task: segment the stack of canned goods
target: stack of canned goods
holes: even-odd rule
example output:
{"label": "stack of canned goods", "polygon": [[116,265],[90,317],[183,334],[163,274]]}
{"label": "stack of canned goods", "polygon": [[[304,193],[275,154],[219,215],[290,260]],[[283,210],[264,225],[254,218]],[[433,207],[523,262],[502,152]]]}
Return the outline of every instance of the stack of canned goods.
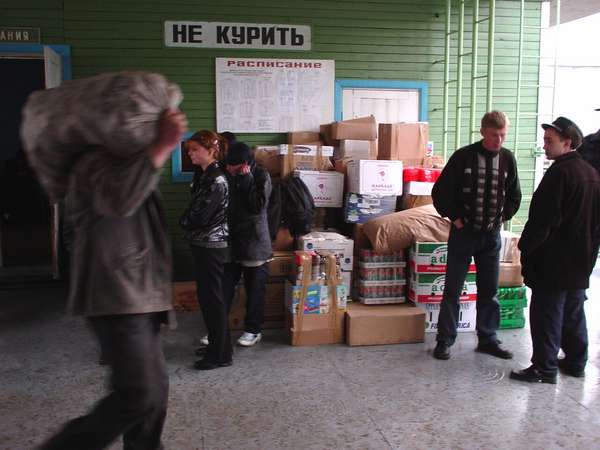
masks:
{"label": "stack of canned goods", "polygon": [[405,260],[403,252],[382,253],[378,252],[368,249],[360,249],[360,261],[367,263],[392,262],[399,262]]}
{"label": "stack of canned goods", "polygon": [[377,268],[361,267],[359,270],[360,279],[370,281],[404,280],[405,278],[405,267],[381,267]]}
{"label": "stack of canned goods", "polygon": [[404,285],[400,284],[386,285],[369,285],[359,284],[359,296],[366,299],[381,298],[399,298],[404,296]]}

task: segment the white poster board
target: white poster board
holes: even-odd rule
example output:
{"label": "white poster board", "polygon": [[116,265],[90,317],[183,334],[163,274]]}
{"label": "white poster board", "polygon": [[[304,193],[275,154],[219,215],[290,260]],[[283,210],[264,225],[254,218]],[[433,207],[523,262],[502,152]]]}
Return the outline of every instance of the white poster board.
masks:
{"label": "white poster board", "polygon": [[217,128],[218,132],[229,131],[243,133],[305,131],[318,131],[320,124],[333,122],[334,116],[334,91],[335,65],[333,60],[273,59],[247,58],[216,58],[216,76]]}

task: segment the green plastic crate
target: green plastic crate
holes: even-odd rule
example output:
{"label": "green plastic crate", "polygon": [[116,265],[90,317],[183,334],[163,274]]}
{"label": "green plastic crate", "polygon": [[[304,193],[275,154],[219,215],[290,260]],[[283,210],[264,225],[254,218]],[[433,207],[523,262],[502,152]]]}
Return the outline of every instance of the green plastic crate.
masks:
{"label": "green plastic crate", "polygon": [[517,299],[522,299],[526,300],[526,289],[524,285],[519,287],[502,287],[498,288],[498,301]]}
{"label": "green plastic crate", "polygon": [[509,299],[505,299],[499,300],[500,307],[503,308],[508,309],[512,309],[523,308],[527,306],[527,298],[513,298]]}
{"label": "green plastic crate", "polygon": [[524,328],[525,324],[525,317],[520,317],[522,318],[502,319],[504,320],[501,319],[499,328],[501,329],[505,329]]}

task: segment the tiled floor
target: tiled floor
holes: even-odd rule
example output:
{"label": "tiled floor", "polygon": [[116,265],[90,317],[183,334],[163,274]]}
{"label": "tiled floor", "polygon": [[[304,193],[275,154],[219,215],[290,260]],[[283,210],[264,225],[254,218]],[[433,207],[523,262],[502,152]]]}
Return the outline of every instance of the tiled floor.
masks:
{"label": "tiled floor", "polygon": [[[194,313],[181,314],[179,330],[165,334],[164,345],[171,377],[169,413],[164,435],[166,447],[172,450],[263,449],[552,449],[556,448],[599,449],[600,441],[600,271],[593,278],[587,308],[591,353],[585,379],[560,377],[557,385],[531,385],[508,380],[510,369],[528,366],[531,348],[528,328],[500,332],[503,342],[515,352],[515,360],[506,361],[473,352],[477,340],[472,333],[460,334],[450,361],[433,360],[434,335],[427,335],[425,344],[366,347],[331,346],[295,348],[284,344],[282,334],[271,331],[257,347],[236,350],[234,366],[208,372],[197,372],[190,367],[194,359],[192,351],[200,335],[200,316]],[[107,371],[97,364],[97,349],[82,319],[64,316],[62,309],[64,291],[47,287],[27,290],[0,290],[0,450],[30,449],[68,419],[85,412],[104,392]],[[110,449],[122,448],[117,442]]]}

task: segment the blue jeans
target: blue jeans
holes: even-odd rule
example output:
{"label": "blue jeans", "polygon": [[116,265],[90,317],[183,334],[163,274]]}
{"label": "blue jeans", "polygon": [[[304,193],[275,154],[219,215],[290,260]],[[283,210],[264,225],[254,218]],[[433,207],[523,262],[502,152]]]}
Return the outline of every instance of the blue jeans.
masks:
{"label": "blue jeans", "polygon": [[448,256],[444,290],[438,322],[438,331],[436,340],[452,345],[456,339],[460,305],[459,300],[468,271],[471,258],[474,257],[477,270],[476,277],[477,293],[476,312],[477,310],[476,326],[479,343],[484,344],[497,342],[496,332],[499,326],[499,304],[497,299],[499,268],[499,254],[501,246],[500,234],[499,230],[476,232],[466,228],[458,229],[452,225],[448,242]]}
{"label": "blue jeans", "polygon": [[558,352],[561,346],[565,354],[566,365],[575,370],[584,370],[587,360],[588,338],[584,307],[585,295],[585,290],[581,289],[573,290],[548,290],[537,288],[532,288],[532,297],[530,309],[530,322],[533,350],[531,361],[535,368],[547,375],[553,375],[557,373],[557,360]]}

